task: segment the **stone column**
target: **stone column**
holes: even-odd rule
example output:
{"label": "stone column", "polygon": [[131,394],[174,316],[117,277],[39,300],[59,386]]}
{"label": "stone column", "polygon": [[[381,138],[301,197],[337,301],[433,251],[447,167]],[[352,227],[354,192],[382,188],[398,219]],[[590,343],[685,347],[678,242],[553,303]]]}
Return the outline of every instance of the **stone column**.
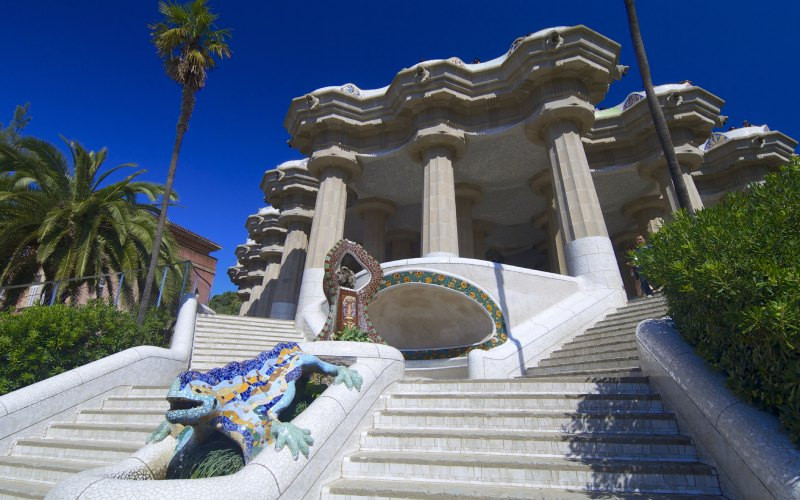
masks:
{"label": "stone column", "polygon": [[282,214],[281,221],[288,228],[279,267],[279,273],[274,288],[274,293],[272,297],[269,317],[280,319],[293,319],[296,311],[302,273],[307,259],[307,250],[309,243],[309,218],[301,216]]}
{"label": "stone column", "polygon": [[419,233],[414,231],[400,229],[396,229],[387,233],[386,238],[387,242],[391,245],[391,252],[390,256],[391,260],[401,260],[413,258],[417,256],[417,250],[419,247]]}
{"label": "stone column", "polygon": [[[536,141],[542,140],[550,158],[553,192],[558,212],[558,219],[565,243],[565,261],[569,275],[582,278],[591,285],[623,291],[623,285],[612,246],[610,240],[581,139],[581,133],[589,129],[594,119],[594,108],[583,96],[579,84],[575,84],[575,95],[554,94],[537,107],[527,125],[527,135]],[[553,88],[569,89],[569,82],[561,82]]]}
{"label": "stone column", "polygon": [[476,220],[473,223],[473,228],[474,234],[473,238],[474,244],[474,252],[475,258],[482,260],[486,260],[485,254],[487,250],[486,239],[490,231],[492,225],[488,221]]}
{"label": "stone column", "polygon": [[552,187],[552,177],[550,172],[546,170],[531,178],[529,184],[532,191],[543,196],[548,207],[543,215],[532,220],[535,226],[544,229],[548,252],[548,259],[550,266],[550,272],[560,274],[567,274],[568,272],[565,258],[564,240],[558,219],[558,211]]}
{"label": "stone column", "polygon": [[567,243],[589,237],[608,237],[598,197],[596,193],[583,146],[578,126],[575,122],[565,120],[550,125],[546,131],[546,143],[550,159],[554,190],[559,214],[559,221]]}
{"label": "stone column", "polygon": [[[664,162],[659,162],[659,164],[648,168],[651,177],[657,181],[661,195],[668,205],[671,214],[679,210],[679,205],[677,196],[673,182],[667,166]],[[688,167],[681,163],[682,177],[687,187],[690,203],[694,211],[703,209],[703,203],[692,176]]]}
{"label": "stone column", "polygon": [[[670,208],[668,202],[658,195],[654,195],[637,199],[624,205],[621,210],[625,217],[633,218],[636,222],[637,228],[637,234],[645,235],[648,233],[655,233],[662,227],[664,218],[669,216],[669,212]],[[631,237],[630,244],[633,244],[636,234]]]}
{"label": "stone column", "polygon": [[358,202],[355,208],[356,213],[361,214],[364,223],[363,242],[364,249],[379,262],[384,262],[386,259],[386,224],[389,217],[394,214],[395,210],[394,204],[387,200],[376,198],[366,198]]}
{"label": "stone column", "polygon": [[262,251],[262,257],[266,261],[266,265],[264,277],[262,281],[260,297],[255,309],[255,316],[260,317],[269,317],[271,313],[271,309],[274,298],[275,290],[280,270],[282,257],[282,253],[270,253],[266,255]]}
{"label": "stone column", "polygon": [[416,135],[410,151],[414,157],[422,163],[424,170],[422,219],[422,256],[448,255],[459,256],[458,228],[457,223],[453,163],[465,148],[464,133],[445,125],[439,125],[419,131]]}
{"label": "stone column", "polygon": [[453,170],[452,163],[453,157],[451,152],[445,147],[431,147],[424,152],[424,180],[422,238],[422,256],[437,255],[458,255],[458,237]]}
{"label": "stone column", "polygon": [[322,268],[325,256],[335,243],[342,238],[344,225],[347,196],[346,184],[347,180],[347,171],[332,165],[322,171],[320,177],[320,185],[316,201],[314,218],[312,224],[306,268]]}
{"label": "stone column", "polygon": [[459,256],[466,258],[476,258],[475,250],[473,220],[472,215],[472,209],[474,205],[480,202],[482,195],[480,187],[475,185],[464,183],[455,184],[455,191],[457,222]]}
{"label": "stone column", "polygon": [[362,171],[354,153],[335,146],[313,151],[307,166],[309,173],[320,180],[316,200],[313,220],[310,231],[308,253],[305,263],[295,316],[296,328],[309,339],[315,338],[322,329],[325,319],[322,309],[325,299],[322,289],[324,258],[330,250],[343,236],[347,198],[347,183],[355,179]]}

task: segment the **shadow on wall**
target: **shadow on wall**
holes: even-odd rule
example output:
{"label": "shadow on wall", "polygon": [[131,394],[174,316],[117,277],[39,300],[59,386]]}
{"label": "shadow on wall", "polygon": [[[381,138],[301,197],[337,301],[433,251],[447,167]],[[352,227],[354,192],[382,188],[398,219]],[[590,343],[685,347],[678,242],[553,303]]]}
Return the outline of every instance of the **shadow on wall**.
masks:
{"label": "shadow on wall", "polygon": [[507,327],[508,342],[509,341],[515,344],[519,362],[520,376],[524,376],[526,371],[524,355],[521,342],[513,335],[510,327],[511,323],[510,311],[508,305],[505,288],[504,279],[502,271],[502,265],[494,262],[493,266],[498,293],[497,294],[497,300],[504,314]]}

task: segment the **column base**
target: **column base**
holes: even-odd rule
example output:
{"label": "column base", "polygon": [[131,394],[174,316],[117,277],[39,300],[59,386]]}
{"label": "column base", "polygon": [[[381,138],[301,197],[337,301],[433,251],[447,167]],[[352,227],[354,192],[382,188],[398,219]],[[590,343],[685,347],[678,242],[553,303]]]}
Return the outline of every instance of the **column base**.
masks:
{"label": "column base", "polygon": [[319,334],[324,326],[327,316],[327,302],[323,290],[324,268],[306,268],[303,273],[301,281],[298,303],[294,317],[297,331],[303,334],[307,340],[314,340]]}
{"label": "column base", "polygon": [[297,306],[296,304],[283,302],[277,302],[272,305],[270,314],[270,318],[274,319],[293,320],[296,314]]}
{"label": "column base", "polygon": [[450,252],[431,252],[429,253],[424,255],[425,258],[432,257],[459,257],[458,255]]}
{"label": "column base", "polygon": [[585,283],[593,287],[597,287],[624,290],[623,284],[612,243],[608,237],[600,236],[593,236],[574,240],[565,245],[565,258],[568,271],[570,276],[582,278]]}

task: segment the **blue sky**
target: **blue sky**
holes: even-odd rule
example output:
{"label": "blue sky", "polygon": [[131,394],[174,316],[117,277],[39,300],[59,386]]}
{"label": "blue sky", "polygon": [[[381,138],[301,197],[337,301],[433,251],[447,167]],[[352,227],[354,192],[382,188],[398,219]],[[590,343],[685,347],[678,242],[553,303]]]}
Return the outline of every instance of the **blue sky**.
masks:
{"label": "blue sky", "polygon": [[[265,204],[258,186],[264,171],[300,155],[287,147],[283,120],[291,99],[323,86],[352,82],[364,90],[387,85],[396,72],[421,60],[457,56],[469,63],[477,57],[485,61],[504,53],[516,37],[550,26],[584,24],[622,44],[621,63],[632,66],[629,75],[612,86],[604,106],[615,105],[641,85],[629,39],[623,1],[525,1],[281,2],[246,0],[211,0],[211,5],[220,15],[219,26],[233,29],[232,57],[211,74],[206,88],[200,92],[181,155],[175,185],[181,197],[180,206],[169,209],[170,219],[221,244],[214,293],[235,289],[224,271],[235,263],[234,248],[246,239],[245,218]],[[147,0],[1,1],[0,42],[3,49],[3,69],[0,81],[0,122],[7,123],[16,104],[31,102],[30,134],[58,142],[59,133],[92,149],[109,147],[109,166],[131,161],[148,170],[147,180],[165,181],[179,107],[179,88],[166,77],[149,41],[148,23],[157,19],[157,2]],[[688,79],[726,100],[724,111],[738,127],[744,118],[800,138],[797,52],[800,47],[796,33],[800,3],[793,1],[639,1],[638,10],[655,83],[668,83]]]}

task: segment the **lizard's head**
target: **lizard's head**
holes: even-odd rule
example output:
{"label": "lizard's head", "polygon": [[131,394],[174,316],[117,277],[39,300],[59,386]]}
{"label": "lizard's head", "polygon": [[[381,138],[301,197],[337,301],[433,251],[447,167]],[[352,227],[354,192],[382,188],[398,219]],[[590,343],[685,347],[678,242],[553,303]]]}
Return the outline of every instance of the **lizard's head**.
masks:
{"label": "lizard's head", "polygon": [[179,377],[173,382],[166,399],[170,404],[170,408],[166,413],[166,418],[170,423],[188,425],[202,424],[210,420],[216,412],[218,403],[209,384],[201,380],[183,380]]}

